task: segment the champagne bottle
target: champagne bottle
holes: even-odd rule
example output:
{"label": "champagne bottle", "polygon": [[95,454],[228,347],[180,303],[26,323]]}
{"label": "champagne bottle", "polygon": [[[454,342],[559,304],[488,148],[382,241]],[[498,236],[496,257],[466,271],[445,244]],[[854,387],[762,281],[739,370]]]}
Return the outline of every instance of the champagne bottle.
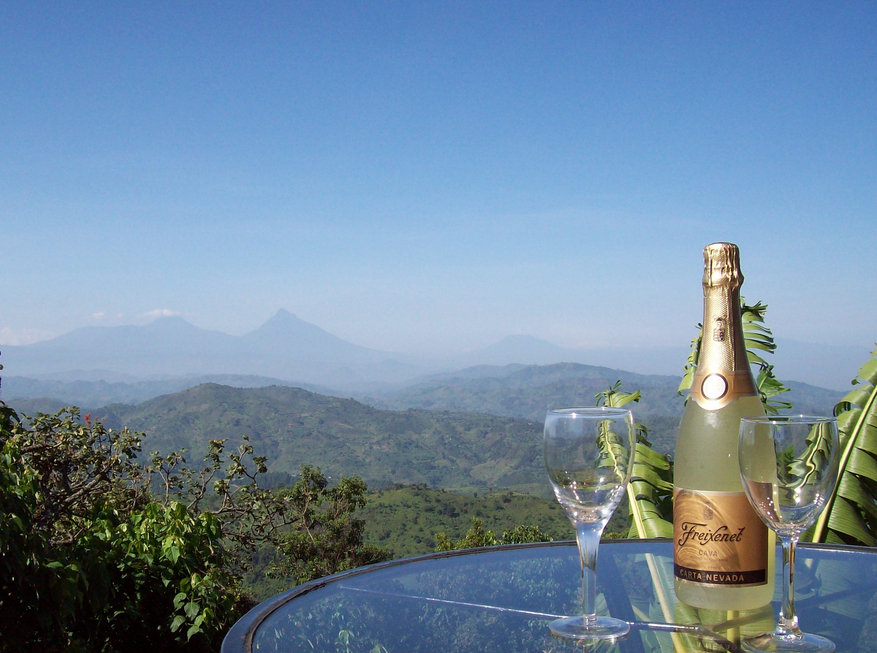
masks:
{"label": "champagne bottle", "polygon": [[682,602],[698,608],[732,610],[753,609],[769,603],[774,593],[774,535],[752,509],[744,492],[739,470],[737,448],[740,418],[765,414],[749,365],[743,335],[740,300],[741,275],[738,246],[728,243],[715,243],[704,248],[704,318],[699,360],[686,408],[681,421],[675,455],[674,520],[674,569],[676,595]]}

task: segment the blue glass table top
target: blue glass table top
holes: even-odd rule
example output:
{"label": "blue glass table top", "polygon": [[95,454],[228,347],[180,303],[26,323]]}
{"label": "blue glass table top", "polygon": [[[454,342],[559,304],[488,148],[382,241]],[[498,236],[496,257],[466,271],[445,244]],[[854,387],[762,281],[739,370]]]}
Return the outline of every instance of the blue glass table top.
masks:
{"label": "blue glass table top", "polygon": [[[240,620],[225,637],[222,653],[281,652],[443,653],[607,651],[655,653],[690,651],[737,651],[740,637],[772,629],[780,600],[781,583],[778,577],[773,604],[748,612],[698,610],[676,600],[673,588],[672,546],[669,540],[614,540],[601,543],[597,568],[599,611],[632,623],[632,634],[617,642],[594,647],[552,638],[547,623],[556,617],[580,613],[581,590],[578,551],[573,542],[505,546],[444,553],[388,562],[338,574],[296,587],[262,603]],[[803,629],[831,638],[840,652],[877,653],[877,549],[820,545],[799,545],[796,568],[796,608]]]}

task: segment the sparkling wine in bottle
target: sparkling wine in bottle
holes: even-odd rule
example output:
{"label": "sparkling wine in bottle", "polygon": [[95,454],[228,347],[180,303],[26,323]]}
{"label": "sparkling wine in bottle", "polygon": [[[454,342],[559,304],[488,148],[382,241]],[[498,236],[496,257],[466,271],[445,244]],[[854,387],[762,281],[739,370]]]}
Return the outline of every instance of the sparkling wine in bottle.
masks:
{"label": "sparkling wine in bottle", "polygon": [[774,590],[774,535],[755,513],[744,492],[740,475],[737,452],[740,419],[745,416],[763,415],[764,411],[749,365],[743,335],[740,299],[741,275],[738,246],[728,243],[714,243],[704,249],[704,313],[702,339],[697,369],[680,426],[675,453],[674,490],[674,569],[676,595],[683,603],[700,608],[743,611],[770,603]]}

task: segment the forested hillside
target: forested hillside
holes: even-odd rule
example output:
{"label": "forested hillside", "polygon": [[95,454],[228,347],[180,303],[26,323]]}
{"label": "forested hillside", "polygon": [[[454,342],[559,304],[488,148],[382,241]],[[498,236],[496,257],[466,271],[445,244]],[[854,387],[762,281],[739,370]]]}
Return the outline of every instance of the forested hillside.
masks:
{"label": "forested hillside", "polygon": [[[559,363],[551,365],[540,365],[471,368],[454,374],[440,375],[400,390],[367,397],[368,403],[396,410],[417,407],[438,410],[453,410],[519,417],[541,421],[547,408],[559,406],[594,405],[594,395],[620,380],[627,391],[642,390],[642,399],[633,407],[637,418],[643,420],[653,417],[680,417],[685,405],[677,392],[681,377],[660,375],[643,375],[616,369],[573,363]],[[782,398],[792,402],[799,412],[828,413],[844,393],[797,382],[785,382],[791,391]]]}
{"label": "forested hillside", "polygon": [[227,439],[232,446],[240,442],[241,435],[248,435],[256,451],[268,458],[270,471],[295,474],[302,462],[320,467],[331,479],[355,473],[375,489],[392,485],[425,483],[432,487],[469,490],[503,487],[542,493],[545,486],[541,458],[541,425],[533,421],[487,415],[431,412],[424,410],[390,411],[375,409],[356,401],[315,394],[298,388],[280,387],[242,389],[206,384],[134,406],[115,404],[95,411],[93,415],[112,428],[127,426],[132,430],[145,433],[143,450],[169,451],[185,447],[191,451],[193,459],[200,459],[210,439]]}
{"label": "forested hillside", "polygon": [[[238,388],[209,383],[133,405],[118,403],[90,410],[112,428],[128,427],[145,433],[144,451],[188,448],[191,460],[198,461],[210,440],[227,438],[232,445],[248,434],[257,450],[268,458],[271,471],[289,482],[303,462],[321,467],[331,478],[356,473],[375,489],[398,483],[470,491],[504,488],[545,495],[540,454],[540,424],[548,407],[564,405],[595,405],[595,395],[620,380],[625,390],[642,390],[642,399],[632,406],[636,419],[648,427],[653,448],[660,453],[672,453],[684,401],[677,393],[678,377],[635,374],[607,368],[569,363],[541,366],[478,367],[436,377],[403,390],[365,397],[356,401],[285,386]],[[791,391],[781,397],[794,403],[794,411],[828,414],[841,393],[792,382]],[[53,412],[62,407],[60,400],[22,400],[12,402],[22,413]]]}
{"label": "forested hillside", "polygon": [[679,382],[679,377],[636,374],[620,370],[574,363],[560,363],[552,365],[540,365],[472,368],[453,375],[442,375],[396,392],[369,397],[367,401],[386,408],[401,409],[417,407],[430,409],[485,413],[542,421],[548,407],[595,405],[595,395],[620,380],[626,388],[643,390],[643,399],[636,407],[637,415],[643,417],[655,415],[668,416],[681,414],[680,401],[676,392]]}

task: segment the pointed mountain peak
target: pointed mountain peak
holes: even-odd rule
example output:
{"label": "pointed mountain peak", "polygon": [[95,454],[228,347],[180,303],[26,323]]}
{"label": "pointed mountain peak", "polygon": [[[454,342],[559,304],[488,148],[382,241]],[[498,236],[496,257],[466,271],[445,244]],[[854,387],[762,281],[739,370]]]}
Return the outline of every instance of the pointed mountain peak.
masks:
{"label": "pointed mountain peak", "polygon": [[254,331],[251,333],[264,332],[271,332],[295,330],[300,330],[304,328],[315,329],[320,328],[303,320],[296,315],[290,312],[285,309],[281,308],[270,318]]}
{"label": "pointed mountain peak", "polygon": [[263,327],[267,325],[276,325],[306,324],[305,322],[295,314],[281,307],[277,312],[262,325]]}
{"label": "pointed mountain peak", "polygon": [[370,360],[380,353],[346,341],[309,322],[302,319],[284,309],[279,309],[277,313],[256,329],[242,336],[243,342],[259,348],[268,355],[277,356],[279,352],[314,360],[357,360],[357,357],[368,356]]}
{"label": "pointed mountain peak", "polygon": [[341,342],[341,339],[327,332],[319,327],[300,318],[288,311],[282,308],[258,328],[244,336],[245,339],[284,338],[292,337],[298,339],[304,339],[309,341],[334,342]]}

